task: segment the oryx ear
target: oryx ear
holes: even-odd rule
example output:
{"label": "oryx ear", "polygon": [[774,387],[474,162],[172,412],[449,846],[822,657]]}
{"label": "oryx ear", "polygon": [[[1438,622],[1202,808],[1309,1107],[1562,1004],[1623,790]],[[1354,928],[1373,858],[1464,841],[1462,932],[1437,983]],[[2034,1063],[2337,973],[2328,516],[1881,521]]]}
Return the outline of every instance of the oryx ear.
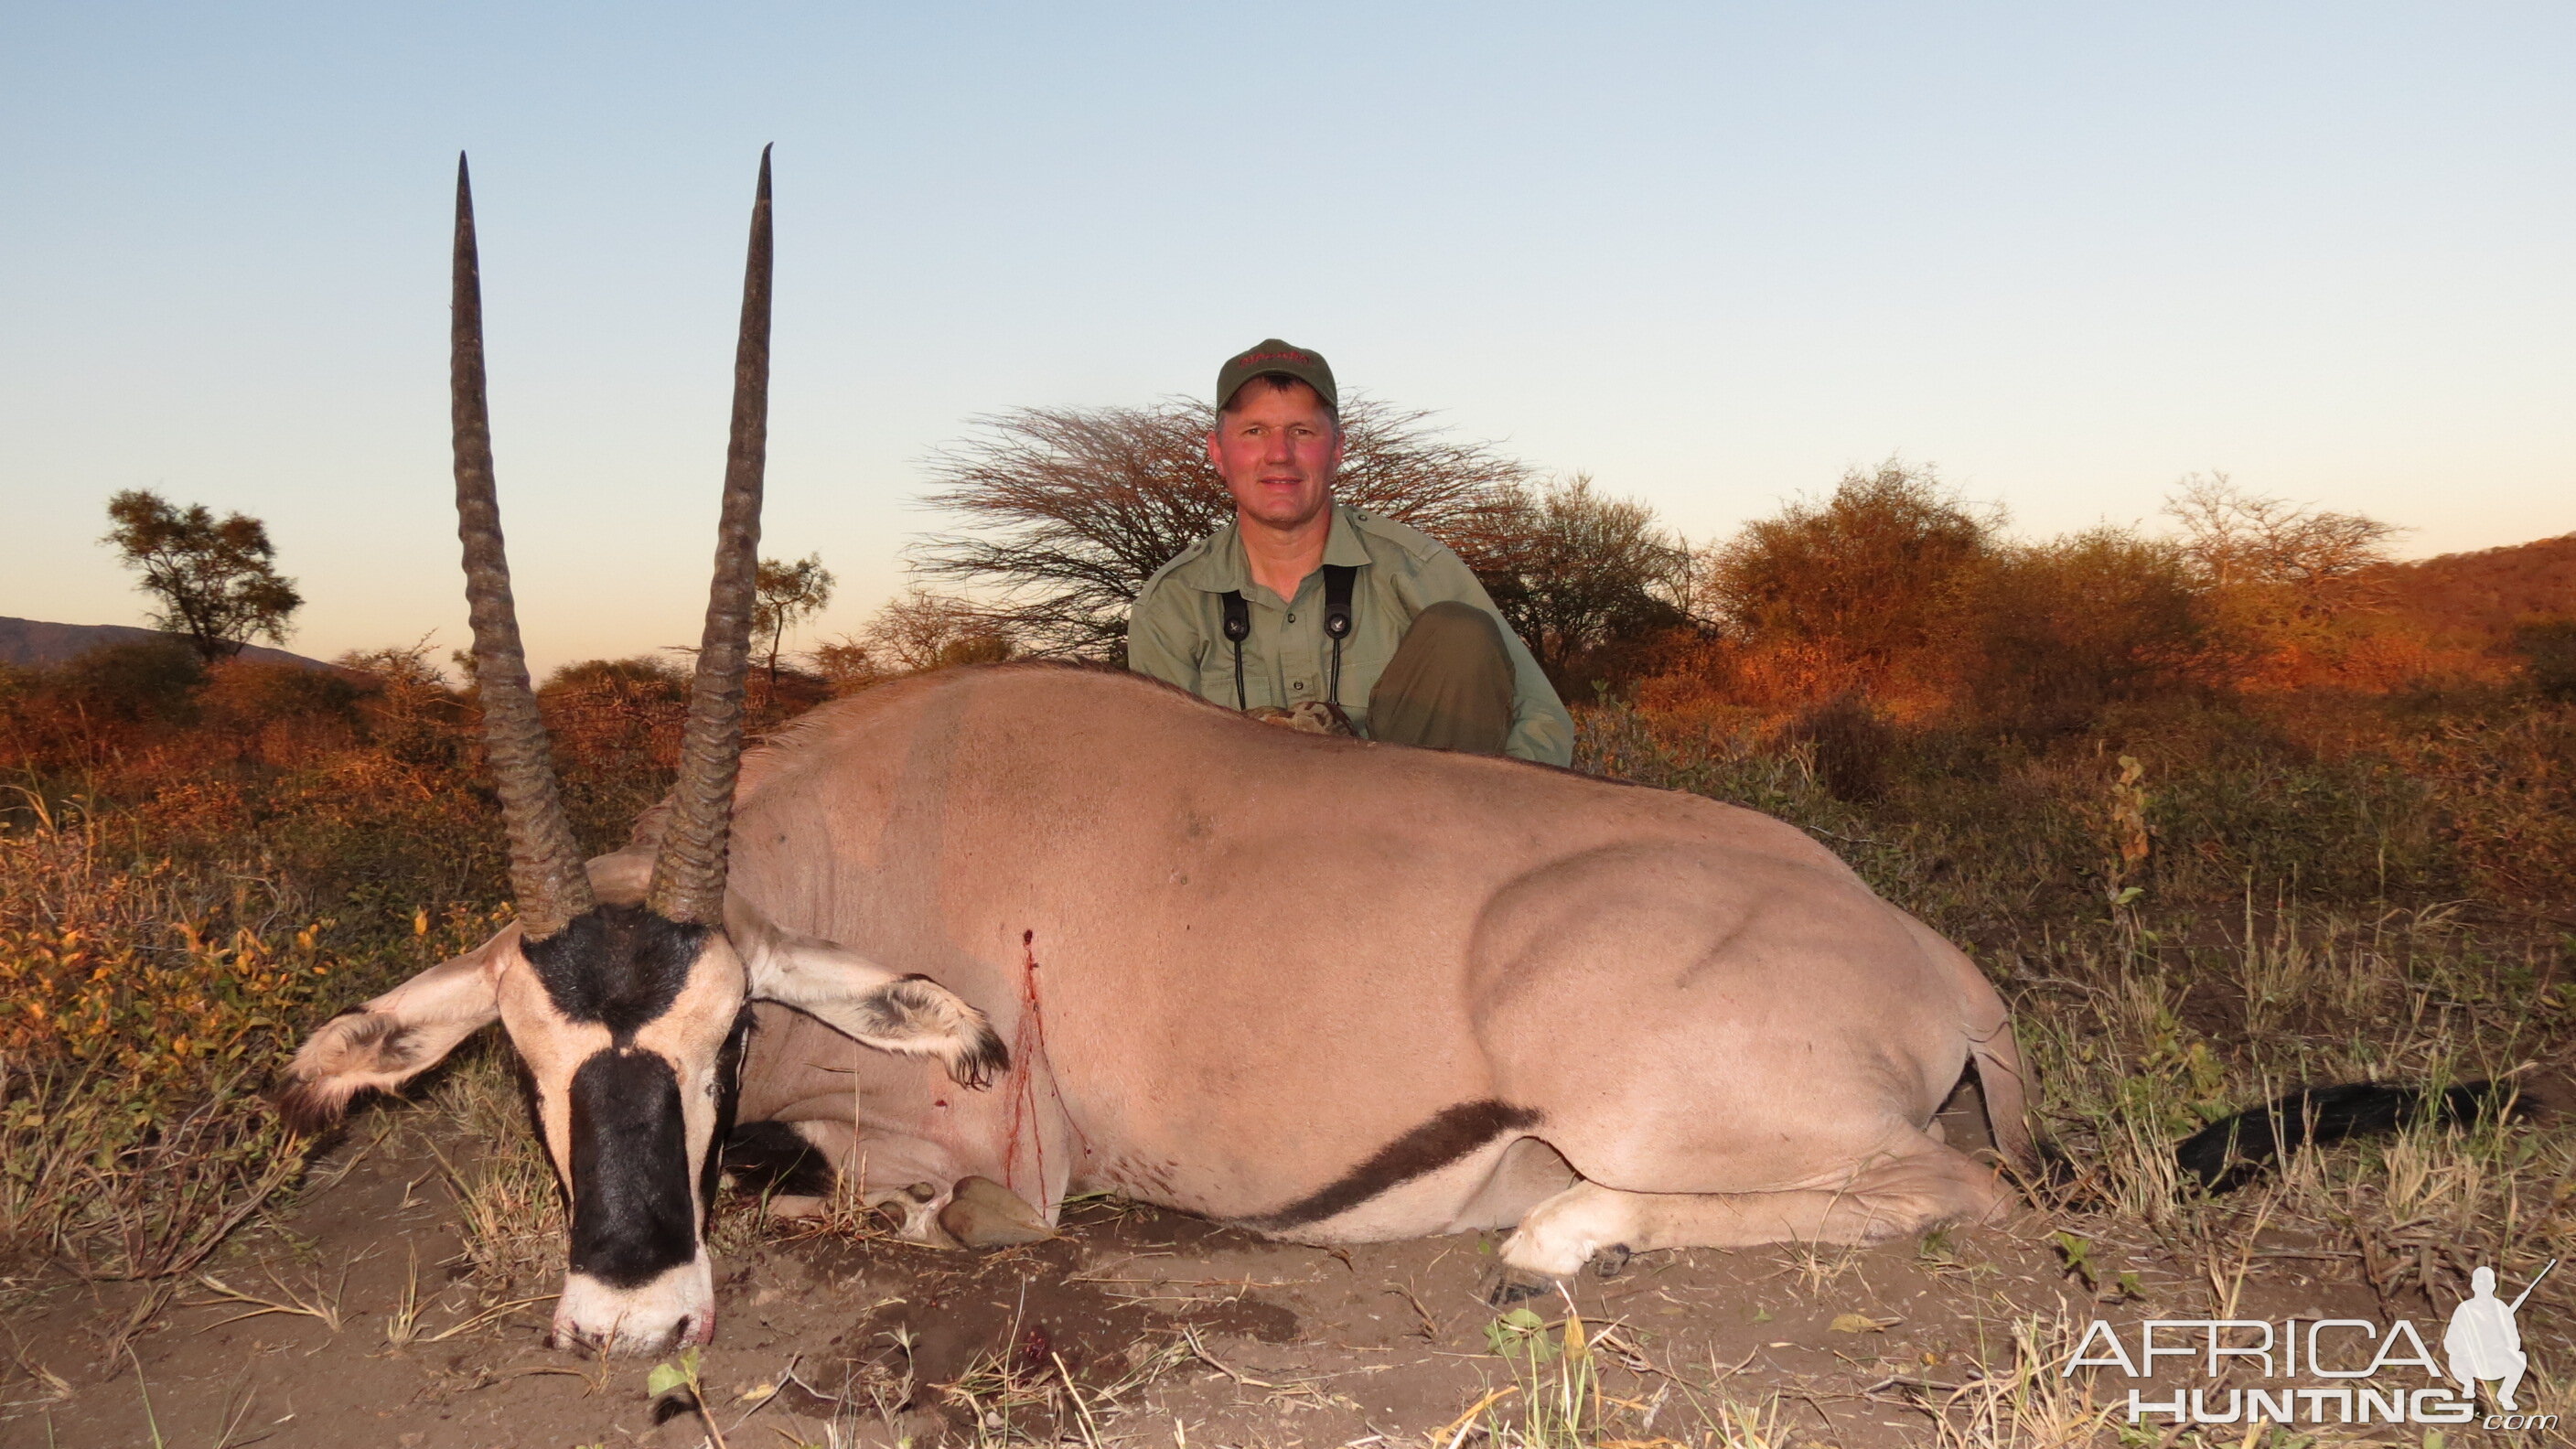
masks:
{"label": "oryx ear", "polygon": [[339,1122],[352,1098],[369,1089],[390,1090],[438,1062],[469,1035],[498,1018],[498,970],[515,946],[519,932],[512,926],[473,951],[431,967],[391,991],[329,1020],[305,1042],[287,1069],[288,1084],[277,1100],[281,1115],[292,1130],[311,1135]]}
{"label": "oryx ear", "polygon": [[935,1058],[959,1084],[981,1089],[1010,1067],[1010,1054],[982,1012],[925,975],[900,975],[830,941],[790,934],[737,909],[728,911],[728,935],[746,965],[750,996],[802,1010],[863,1044],[900,1054]]}

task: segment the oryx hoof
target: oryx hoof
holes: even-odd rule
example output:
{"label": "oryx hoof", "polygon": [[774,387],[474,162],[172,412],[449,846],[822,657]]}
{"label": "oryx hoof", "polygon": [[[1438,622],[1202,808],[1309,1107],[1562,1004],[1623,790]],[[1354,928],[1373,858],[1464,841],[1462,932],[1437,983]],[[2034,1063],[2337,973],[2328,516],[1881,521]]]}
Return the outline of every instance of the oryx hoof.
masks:
{"label": "oryx hoof", "polygon": [[1489,1307],[1503,1309],[1555,1291],[1558,1285],[1555,1279],[1503,1264],[1497,1264],[1484,1279],[1482,1296]]}
{"label": "oryx hoof", "polygon": [[1634,1256],[1633,1252],[1626,1244],[1613,1244],[1599,1250],[1591,1260],[1590,1267],[1595,1277],[1604,1281],[1616,1280],[1626,1272]]}
{"label": "oryx hoof", "polygon": [[970,1248],[995,1248],[1013,1246],[1052,1238],[1057,1235],[1028,1203],[1002,1185],[982,1176],[968,1176],[957,1183],[951,1200],[938,1215],[939,1224],[957,1241]]}
{"label": "oryx hoof", "polygon": [[896,1239],[935,1248],[954,1249],[960,1246],[942,1227],[937,1206],[938,1194],[934,1184],[922,1181],[903,1188],[871,1189],[862,1198],[863,1207]]}

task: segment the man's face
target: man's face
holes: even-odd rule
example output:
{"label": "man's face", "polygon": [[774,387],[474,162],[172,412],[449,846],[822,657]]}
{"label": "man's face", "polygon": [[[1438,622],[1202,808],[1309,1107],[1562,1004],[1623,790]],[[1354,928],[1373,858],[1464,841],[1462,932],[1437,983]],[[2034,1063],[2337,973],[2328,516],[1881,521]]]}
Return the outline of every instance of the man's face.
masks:
{"label": "man's face", "polygon": [[1280,387],[1256,378],[1237,392],[1234,410],[1220,414],[1209,440],[1209,457],[1245,520],[1281,529],[1294,529],[1312,521],[1330,506],[1332,481],[1343,457],[1342,439],[1332,417],[1314,390],[1300,381]]}

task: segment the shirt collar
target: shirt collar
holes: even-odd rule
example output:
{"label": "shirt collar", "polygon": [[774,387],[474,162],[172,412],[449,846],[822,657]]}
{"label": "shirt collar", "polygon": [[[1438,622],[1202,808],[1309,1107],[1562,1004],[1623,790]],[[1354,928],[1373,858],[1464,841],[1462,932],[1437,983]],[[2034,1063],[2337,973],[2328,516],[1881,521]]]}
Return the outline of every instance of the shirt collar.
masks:
{"label": "shirt collar", "polygon": [[[1241,592],[1249,596],[1254,586],[1241,541],[1239,519],[1224,524],[1197,558],[1176,572],[1175,579],[1209,593]],[[1339,566],[1363,566],[1373,561],[1360,537],[1351,508],[1337,501],[1334,506],[1322,563]]]}

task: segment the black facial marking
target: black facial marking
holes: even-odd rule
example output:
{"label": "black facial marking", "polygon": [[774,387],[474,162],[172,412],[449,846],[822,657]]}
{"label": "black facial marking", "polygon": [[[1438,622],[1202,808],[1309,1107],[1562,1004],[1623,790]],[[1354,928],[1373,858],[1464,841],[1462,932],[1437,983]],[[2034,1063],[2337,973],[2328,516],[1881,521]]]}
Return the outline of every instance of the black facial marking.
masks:
{"label": "black facial marking", "polygon": [[555,1007],[572,1021],[604,1023],[621,1046],[630,1043],[637,1030],[667,1011],[684,986],[707,934],[706,926],[673,922],[639,905],[602,905],[576,917],[554,936],[522,948]]}
{"label": "black facial marking", "polygon": [[[534,1074],[524,1059],[514,1053],[511,1059],[522,1105],[527,1115],[531,1133],[541,1146],[548,1143],[542,1095]],[[547,1150],[543,1155],[553,1176],[558,1192],[559,1202],[569,1211],[572,1200],[571,1186],[564,1179],[555,1153]]]}
{"label": "black facial marking", "polygon": [[739,1012],[735,1022],[717,1056],[714,1073],[719,1089],[711,1141],[702,1166],[698,1190],[701,1212],[712,1213],[718,1182],[725,1165],[723,1148],[732,1134],[739,1100],[741,1066],[750,1034],[755,1030],[755,1016],[748,1001]]}
{"label": "black facial marking", "polygon": [[1540,1119],[1538,1112],[1489,1099],[1453,1105],[1391,1142],[1340,1179],[1277,1212],[1243,1221],[1257,1229],[1276,1230],[1313,1223],[1338,1215],[1398,1185],[1450,1164],[1506,1132],[1535,1125]]}
{"label": "black facial marking", "polygon": [[655,1052],[610,1047],[593,1055],[573,1074],[570,1105],[574,1202],[569,1266],[617,1288],[633,1288],[693,1259],[697,1251],[697,1221],[691,1195],[679,1084],[667,1060]]}

